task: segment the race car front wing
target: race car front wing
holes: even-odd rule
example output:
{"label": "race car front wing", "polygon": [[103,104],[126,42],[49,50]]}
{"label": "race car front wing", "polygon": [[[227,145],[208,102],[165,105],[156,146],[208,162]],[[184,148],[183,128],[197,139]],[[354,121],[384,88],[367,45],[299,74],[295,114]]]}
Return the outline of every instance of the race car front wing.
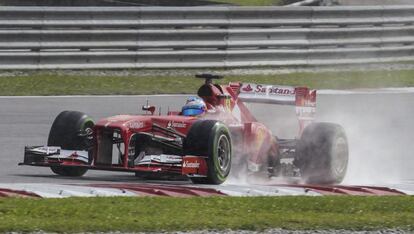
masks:
{"label": "race car front wing", "polygon": [[67,167],[84,167],[95,170],[123,171],[136,172],[150,172],[164,174],[178,174],[185,175],[189,177],[207,177],[207,165],[205,157],[188,155],[184,156],[162,154],[156,155],[143,155],[135,160],[134,165],[126,167],[120,166],[119,164],[107,165],[95,165],[90,156],[88,151],[76,150],[67,150],[60,147],[48,146],[25,146],[24,161],[18,165],[40,166],[49,167],[53,166],[56,167],[62,166]]}

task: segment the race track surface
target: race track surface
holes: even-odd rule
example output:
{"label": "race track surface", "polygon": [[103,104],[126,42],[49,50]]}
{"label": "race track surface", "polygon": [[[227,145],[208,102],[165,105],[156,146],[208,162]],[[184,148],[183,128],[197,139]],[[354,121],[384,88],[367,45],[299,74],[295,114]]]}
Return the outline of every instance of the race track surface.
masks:
{"label": "race track surface", "polygon": [[[383,92],[379,93],[349,93],[323,92],[318,97],[317,120],[322,121],[336,122],[342,124],[347,131],[350,148],[350,160],[347,175],[343,184],[363,185],[389,185],[402,186],[414,184],[414,143],[413,139],[414,127],[414,93]],[[145,182],[128,173],[121,172],[89,171],[84,177],[75,179],[56,176],[47,168],[42,168],[16,165],[23,160],[24,145],[44,145],[47,140],[49,129],[55,117],[63,110],[76,110],[85,112],[95,119],[117,114],[138,114],[148,98],[151,104],[161,107],[164,114],[168,109],[172,110],[180,108],[187,96],[93,96],[91,97],[0,97],[0,183],[110,183],[114,182],[133,183],[140,183]],[[292,137],[297,131],[297,124],[293,107],[253,104],[251,108],[258,118],[266,123],[280,137]],[[238,179],[230,179],[228,184],[245,184],[245,181]],[[167,183],[189,184],[185,182],[169,182]]]}

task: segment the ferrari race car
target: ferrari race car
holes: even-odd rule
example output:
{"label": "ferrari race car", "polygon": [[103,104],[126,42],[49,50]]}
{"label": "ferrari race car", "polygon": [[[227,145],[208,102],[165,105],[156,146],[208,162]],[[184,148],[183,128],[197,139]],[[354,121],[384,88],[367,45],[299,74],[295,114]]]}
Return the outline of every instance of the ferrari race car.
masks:
{"label": "ferrari race car", "polygon": [[[247,174],[264,173],[269,176],[279,176],[300,177],[304,183],[319,184],[341,183],[345,175],[348,161],[348,147],[347,138],[342,127],[337,124],[323,122],[319,123],[314,122],[316,106],[316,90],[310,90],[305,87],[293,87],[244,83],[230,83],[226,85],[213,84],[213,80],[222,77],[209,74],[201,74],[196,77],[205,79],[205,83],[199,88],[197,94],[205,104],[205,112],[192,115],[184,115],[182,111],[170,111],[165,115],[155,114],[155,106],[143,105],[144,115],[119,115],[102,119],[96,123],[84,113],[73,111],[63,111],[54,120],[49,134],[47,146],[26,146],[23,165],[50,167],[54,173],[64,176],[83,176],[88,169],[133,172],[138,176],[151,175],[176,175],[188,177],[195,183],[220,184],[226,180],[232,168],[244,168]],[[300,129],[297,139],[281,139],[273,135],[267,127],[256,119],[246,106],[247,102],[287,105],[295,106]]]}

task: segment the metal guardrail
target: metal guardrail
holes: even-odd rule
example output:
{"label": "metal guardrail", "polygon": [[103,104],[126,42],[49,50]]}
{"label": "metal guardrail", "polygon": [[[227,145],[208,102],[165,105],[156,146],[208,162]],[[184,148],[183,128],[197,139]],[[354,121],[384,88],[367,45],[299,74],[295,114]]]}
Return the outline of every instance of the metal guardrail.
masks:
{"label": "metal guardrail", "polygon": [[377,6],[373,7],[182,7],[80,7],[0,7],[0,69],[120,68],[226,67],[273,66],[293,66],[394,62],[414,61],[414,6]]}

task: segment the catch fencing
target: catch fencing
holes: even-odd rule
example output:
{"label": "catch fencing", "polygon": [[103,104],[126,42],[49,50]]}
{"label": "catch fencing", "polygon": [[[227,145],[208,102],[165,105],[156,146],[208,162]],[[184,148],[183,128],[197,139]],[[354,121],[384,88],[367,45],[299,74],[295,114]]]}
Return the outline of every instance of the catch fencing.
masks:
{"label": "catch fencing", "polygon": [[0,69],[56,69],[115,68],[193,68],[216,67],[290,66],[325,65],[410,62],[414,61],[414,6],[330,7],[223,7],[218,7],[0,7]]}

